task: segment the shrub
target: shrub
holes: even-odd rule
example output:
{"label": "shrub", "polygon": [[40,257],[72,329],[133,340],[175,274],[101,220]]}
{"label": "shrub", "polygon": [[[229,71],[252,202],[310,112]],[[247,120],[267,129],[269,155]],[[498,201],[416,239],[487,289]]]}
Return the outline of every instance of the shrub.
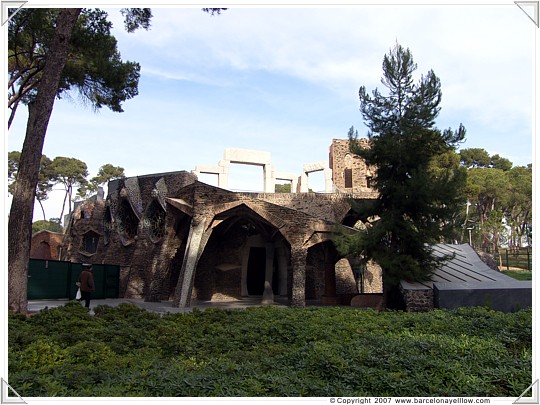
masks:
{"label": "shrub", "polygon": [[92,317],[79,304],[45,310],[30,318],[9,314],[9,382],[21,396],[390,396],[518,396],[530,385],[532,352],[532,310],[506,314],[481,308],[464,308],[452,311],[438,310],[422,313],[360,311],[348,308],[289,308],[267,307],[238,310],[210,310],[160,316],[128,304],[113,308],[99,305]]}

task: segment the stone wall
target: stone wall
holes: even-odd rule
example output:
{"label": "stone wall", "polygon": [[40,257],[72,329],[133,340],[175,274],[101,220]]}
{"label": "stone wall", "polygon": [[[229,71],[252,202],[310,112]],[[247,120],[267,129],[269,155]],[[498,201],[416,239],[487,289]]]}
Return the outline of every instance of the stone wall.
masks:
{"label": "stone wall", "polygon": [[351,208],[350,199],[364,200],[368,200],[377,198],[377,194],[371,190],[364,190],[354,194],[341,194],[299,193],[295,194],[281,193],[245,193],[246,196],[268,202],[283,207],[285,207],[305,213],[312,216],[333,222],[341,223]]}
{"label": "stone wall", "polygon": [[[329,154],[329,164],[332,171],[332,180],[335,186],[340,192],[353,193],[369,191],[372,189],[369,184],[374,172],[373,168],[369,168],[363,160],[349,151],[349,139],[333,139]],[[369,148],[369,141],[366,139],[358,139],[359,144],[365,148]]]}
{"label": "stone wall", "polygon": [[55,260],[59,260],[63,242],[64,234],[43,230],[32,235],[30,253],[30,258],[34,259]]}
{"label": "stone wall", "polygon": [[410,283],[402,280],[400,284],[400,289],[405,305],[407,312],[422,312],[432,310],[434,309],[434,292],[431,283],[426,284],[418,283]]}

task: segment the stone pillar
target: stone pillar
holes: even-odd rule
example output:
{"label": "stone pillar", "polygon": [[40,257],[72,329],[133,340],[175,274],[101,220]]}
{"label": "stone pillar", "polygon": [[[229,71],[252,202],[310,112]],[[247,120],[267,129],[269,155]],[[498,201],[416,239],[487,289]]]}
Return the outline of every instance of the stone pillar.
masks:
{"label": "stone pillar", "polygon": [[327,168],[326,168],[322,171],[324,172],[325,182],[325,192],[328,193],[332,193],[333,191],[332,171],[331,169]]}
{"label": "stone pillar", "polygon": [[302,173],[302,174],[300,177],[300,192],[303,193],[307,193],[309,190],[308,180],[308,176],[306,173]]}
{"label": "stone pillar", "polygon": [[264,192],[267,193],[274,193],[275,191],[275,179],[273,176],[274,172],[273,168],[271,164],[265,164],[263,165],[264,187]]}
{"label": "stone pillar", "polygon": [[307,249],[302,247],[292,247],[291,250],[292,278],[292,290],[291,294],[290,305],[294,307],[305,307],[305,294],[306,272]]}
{"label": "stone pillar", "polygon": [[297,193],[298,183],[298,178],[293,178],[291,181],[291,193]]}
{"label": "stone pillar", "polygon": [[182,308],[190,306],[191,292],[193,286],[197,264],[206,243],[203,241],[203,237],[206,220],[203,218],[193,218],[191,224],[182,267],[175,294],[174,306]]}
{"label": "stone pillar", "polygon": [[265,281],[263,296],[261,304],[265,305],[272,304],[274,303],[274,296],[271,283],[267,281]]}
{"label": "stone pillar", "polygon": [[218,164],[218,165],[220,169],[218,176],[218,187],[225,189],[228,188],[228,183],[229,171],[230,161],[226,160],[220,160]]}
{"label": "stone pillar", "polygon": [[278,294],[281,296],[287,296],[287,286],[288,276],[287,272],[288,268],[288,260],[286,253],[286,249],[282,247],[277,249],[278,266],[279,282],[279,290]]}
{"label": "stone pillar", "polygon": [[265,274],[265,281],[268,281],[272,286],[273,278],[273,272],[274,250],[274,244],[272,243],[266,243],[265,245],[266,253]]}

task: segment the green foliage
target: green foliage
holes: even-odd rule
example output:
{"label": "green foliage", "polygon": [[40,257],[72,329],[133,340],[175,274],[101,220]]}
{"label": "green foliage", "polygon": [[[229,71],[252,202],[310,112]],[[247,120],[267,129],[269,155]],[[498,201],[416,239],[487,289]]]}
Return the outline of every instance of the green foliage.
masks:
{"label": "green foliage", "polygon": [[507,271],[502,271],[502,273],[517,280],[522,281],[532,281],[532,271],[520,271],[511,270]]}
{"label": "green foliage", "polygon": [[39,220],[32,223],[32,234],[34,234],[43,230],[48,230],[46,231],[62,233],[63,229],[61,225],[58,221],[51,220],[47,221],[41,220]]}
{"label": "green foliage", "polygon": [[151,9],[147,8],[124,8],[120,10],[122,15],[124,16],[124,22],[126,31],[131,33],[140,28],[143,28],[147,30],[150,28],[150,21],[152,17]]}
{"label": "green foliage", "polygon": [[8,192],[13,193],[13,187],[14,187],[17,175],[20,158],[21,153],[18,151],[12,151],[8,153],[8,158],[7,162],[8,166]]}
{"label": "green foliage", "polygon": [[118,166],[116,167],[111,164],[105,164],[99,168],[97,175],[91,179],[91,183],[96,187],[114,179],[118,179],[125,178],[124,168]]}
{"label": "green foliage", "polygon": [[91,194],[97,191],[99,186],[106,183],[111,180],[116,179],[121,179],[125,178],[124,168],[118,166],[114,166],[108,163],[100,167],[96,176],[87,181],[86,180],[79,184],[77,191],[77,198],[85,199],[91,196]]}
{"label": "green foliage", "polygon": [[[462,149],[459,154],[461,164],[468,169],[467,185],[465,194],[469,208],[473,206],[474,212],[470,211],[468,207],[462,215],[463,219],[463,230],[461,239],[463,243],[466,228],[471,229],[475,246],[485,251],[497,251],[501,244],[506,244],[510,247],[517,249],[521,247],[524,239],[531,245],[532,179],[532,166],[524,167],[513,167],[511,161],[497,154],[490,157],[486,150],[479,148]],[[503,218],[509,228],[509,233],[503,225]]]}
{"label": "green foliage", "polygon": [[64,199],[64,203],[61,210],[60,219],[62,219],[66,200],[68,201],[68,213],[71,214],[73,193],[74,187],[84,187],[88,184],[87,177],[88,175],[87,164],[75,158],[67,157],[55,157],[50,166],[50,168],[54,181],[63,185],[66,192]]}
{"label": "green foliage", "polygon": [[287,184],[276,184],[275,187],[275,193],[290,193],[291,191],[291,184],[289,183]]}
{"label": "green foliage", "polygon": [[[64,97],[70,90],[76,89],[83,100],[96,109],[105,106],[116,112],[122,112],[122,103],[138,94],[138,84],[140,67],[138,63],[130,62],[123,62],[117,49],[117,41],[111,34],[112,23],[107,20],[107,13],[98,9],[83,9],[75,26],[71,39],[69,57],[62,74],[57,94],[58,98]],[[9,75],[9,106],[12,110],[11,122],[19,103],[27,104],[34,99],[42,74],[47,54],[54,35],[55,23],[60,9],[22,8],[9,20],[9,53],[8,57]],[[148,29],[151,16],[149,9],[125,9],[126,24],[130,32],[139,27]]]}
{"label": "green foliage", "polygon": [[459,153],[461,162],[464,166],[468,168],[489,167],[491,159],[488,153],[485,149],[479,148],[468,148],[462,149]]}
{"label": "green foliage", "polygon": [[115,308],[98,306],[93,317],[76,302],[63,307],[44,310],[31,317],[9,314],[9,383],[22,396],[145,396],[151,397],[198,396],[518,396],[530,385],[532,352],[531,310],[507,314],[480,308],[467,308],[451,311],[438,310],[427,313],[376,312],[334,307],[302,309],[267,307],[231,311],[212,309],[182,314],[161,315],[144,311],[133,305],[124,304]]}
{"label": "green foliage", "polygon": [[[44,221],[46,221],[45,211],[42,202],[48,199],[48,194],[52,189],[54,181],[54,174],[51,169],[52,161],[47,156],[43,155],[41,157],[37,184],[36,189],[36,199],[42,208]],[[21,152],[17,151],[12,151],[8,153],[8,193],[14,194],[21,156]]]}
{"label": "green foliage", "polygon": [[[38,184],[36,190],[36,198],[40,201],[46,200],[48,197],[48,193],[52,188],[53,174],[52,176],[51,167],[52,162],[46,155],[42,155],[40,163]],[[21,152],[17,151],[12,151],[8,153],[8,192],[13,193],[13,188],[15,187],[19,166]]]}
{"label": "green foliage", "polygon": [[480,239],[477,243],[483,250],[488,251],[492,245],[497,246],[497,240],[493,240],[492,237],[499,234],[502,229],[502,214],[501,207],[509,186],[507,173],[499,169],[491,168],[472,168],[468,170],[467,186],[466,191],[468,200],[475,209],[475,215],[471,216],[469,220],[474,228],[475,233]]}
{"label": "green foliage", "polygon": [[497,154],[490,156],[486,150],[481,148],[467,148],[460,150],[459,155],[461,164],[468,168],[494,168],[506,171],[510,170],[513,165],[511,161]]}
{"label": "green foliage", "polygon": [[379,217],[364,232],[364,237],[357,238],[360,243],[351,253],[361,254],[367,259],[372,259],[383,268],[386,287],[396,284],[400,279],[427,280],[442,261],[432,255],[430,246],[452,236],[456,214],[459,210],[461,190],[465,183],[465,170],[459,167],[459,161],[452,155],[456,147],[465,138],[465,129],[461,125],[457,131],[448,130],[440,131],[433,125],[440,110],[441,87],[439,78],[431,70],[415,84],[412,75],[417,67],[409,50],[397,44],[384,58],[382,83],[387,87],[388,95],[382,95],[377,88],[369,95],[364,86],[359,89],[360,108],[366,125],[369,129],[370,147],[363,149],[357,141],[357,134],[352,127],[349,132],[352,152],[362,157],[368,165],[377,168],[373,181],[379,196],[370,215]]}

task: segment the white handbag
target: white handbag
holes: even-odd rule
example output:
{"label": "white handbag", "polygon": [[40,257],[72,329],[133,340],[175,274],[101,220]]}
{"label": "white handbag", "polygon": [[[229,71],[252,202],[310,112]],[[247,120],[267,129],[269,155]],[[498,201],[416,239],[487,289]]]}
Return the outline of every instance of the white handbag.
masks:
{"label": "white handbag", "polygon": [[80,288],[79,288],[76,294],[76,295],[75,299],[77,300],[81,299],[81,292]]}

